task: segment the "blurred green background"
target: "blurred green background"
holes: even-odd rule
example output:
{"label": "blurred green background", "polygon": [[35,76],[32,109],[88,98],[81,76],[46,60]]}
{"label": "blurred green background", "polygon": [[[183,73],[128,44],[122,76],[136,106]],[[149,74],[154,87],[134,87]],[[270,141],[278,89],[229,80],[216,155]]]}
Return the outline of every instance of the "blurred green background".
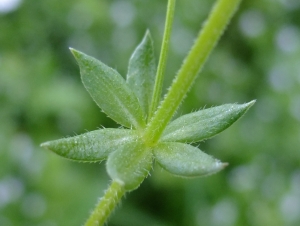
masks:
{"label": "blurred green background", "polygon": [[[87,164],[69,161],[38,147],[42,142],[83,133],[97,128],[118,126],[101,112],[85,90],[80,80],[79,69],[67,47],[73,47],[97,58],[126,75],[128,61],[132,51],[142,38],[145,31],[148,27],[153,35],[157,59],[161,43],[167,1],[157,0],[42,0],[0,0],[0,226],[39,226],[82,225],[110,181],[105,171],[105,163]],[[261,226],[300,225],[300,6],[300,0],[244,0],[240,8],[179,111],[178,115],[202,108],[228,103],[244,103],[254,99],[258,101],[243,118],[217,137],[200,144],[202,150],[230,164],[225,170],[213,176],[188,180],[171,176],[158,166],[154,166],[154,170],[139,189],[128,194],[111,218],[108,225],[117,226],[219,226],[246,225]],[[165,87],[169,85],[198,32],[212,5],[212,0],[178,0],[166,75]]]}

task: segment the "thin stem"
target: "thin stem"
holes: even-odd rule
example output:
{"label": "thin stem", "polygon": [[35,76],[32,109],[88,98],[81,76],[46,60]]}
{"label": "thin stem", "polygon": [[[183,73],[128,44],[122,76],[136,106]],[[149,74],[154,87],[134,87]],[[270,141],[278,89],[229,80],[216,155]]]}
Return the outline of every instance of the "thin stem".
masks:
{"label": "thin stem", "polygon": [[191,50],[185,60],[171,86],[164,100],[148,125],[144,134],[144,138],[148,145],[152,145],[156,143],[160,137],[163,131],[171,119],[190,88],[209,55],[225,29],[229,21],[236,10],[241,0],[218,0],[203,28],[196,40]]}
{"label": "thin stem", "polygon": [[125,190],[122,184],[117,181],[113,181],[109,188],[108,189],[105,193],[105,194],[100,200],[96,207],[90,216],[85,225],[86,226],[100,226],[104,224],[111,213],[119,202],[122,197],[125,193]]}
{"label": "thin stem", "polygon": [[165,68],[167,59],[168,52],[172,26],[173,22],[175,7],[176,0],[169,0],[168,2],[166,20],[165,24],[164,33],[162,44],[157,71],[154,89],[148,118],[151,119],[151,118],[157,109],[158,105],[160,101],[163,83],[164,77]]}

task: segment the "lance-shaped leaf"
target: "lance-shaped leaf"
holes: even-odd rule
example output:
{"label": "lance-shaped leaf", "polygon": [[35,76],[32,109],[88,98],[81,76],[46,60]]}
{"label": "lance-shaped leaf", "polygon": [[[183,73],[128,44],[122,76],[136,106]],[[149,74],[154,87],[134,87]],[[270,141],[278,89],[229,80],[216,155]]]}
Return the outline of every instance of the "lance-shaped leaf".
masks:
{"label": "lance-shaped leaf", "polygon": [[78,136],[51,141],[45,142],[40,146],[52,151],[61,156],[69,159],[83,161],[99,161],[103,160],[107,158],[109,154],[117,150],[127,143],[131,143],[135,141],[137,137],[136,131],[132,130],[124,129],[102,129],[90,132]]}
{"label": "lance-shaped leaf", "polygon": [[240,104],[227,104],[202,110],[182,116],[170,123],[166,128],[161,139],[163,141],[169,141],[186,142],[190,143],[199,141],[210,138],[215,135],[221,132],[230,126],[242,116],[255,102],[255,100],[248,103],[239,105]]}
{"label": "lance-shaped leaf", "polygon": [[143,143],[137,140],[136,142],[127,144],[117,151],[109,155],[107,162],[107,171],[111,178],[120,182],[124,184],[124,188],[129,191],[138,188],[142,182],[147,176],[152,167],[153,158],[152,153],[150,149],[145,147]]}
{"label": "lance-shaped leaf", "polygon": [[110,117],[118,123],[126,127],[143,128],[145,125],[145,116],[140,105],[139,106],[138,100],[134,93],[119,73],[96,59],[78,51],[73,49],[71,50],[77,61],[80,67],[81,77],[83,84],[99,107]]}
{"label": "lance-shaped leaf", "polygon": [[149,108],[151,102],[155,78],[156,65],[155,62],[153,46],[153,42],[149,31],[147,31],[142,41],[135,50],[130,59],[127,77],[127,83],[132,89],[135,93],[145,113],[148,114]]}
{"label": "lance-shaped leaf", "polygon": [[153,151],[155,159],[163,168],[169,172],[178,176],[189,177],[203,176],[212,174],[217,172],[223,169],[228,163],[222,163],[218,160],[210,156],[203,152],[199,149],[193,146],[186,144],[174,142],[164,142],[159,144],[155,147]]}

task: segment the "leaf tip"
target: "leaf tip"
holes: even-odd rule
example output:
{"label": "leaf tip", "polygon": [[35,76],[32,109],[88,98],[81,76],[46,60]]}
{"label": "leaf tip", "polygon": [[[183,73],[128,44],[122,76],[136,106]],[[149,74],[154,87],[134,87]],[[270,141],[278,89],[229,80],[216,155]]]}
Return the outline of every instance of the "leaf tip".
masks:
{"label": "leaf tip", "polygon": [[226,167],[230,164],[226,162],[224,163],[220,162],[221,166],[220,165],[221,169],[227,168]]}
{"label": "leaf tip", "polygon": [[214,168],[213,166],[211,172],[210,172],[206,175],[210,175],[218,172],[222,170],[228,166],[230,164],[226,162],[224,163],[218,160],[215,162]]}
{"label": "leaf tip", "polygon": [[253,100],[247,103],[243,104],[240,105],[241,109],[244,109],[242,110],[243,112],[244,115],[256,102],[256,99],[254,100]]}
{"label": "leaf tip", "polygon": [[71,47],[69,47],[69,49],[75,58],[75,59],[79,58],[79,57],[81,54],[81,52],[80,52],[75,49]]}
{"label": "leaf tip", "polygon": [[50,142],[43,142],[45,143],[41,143],[40,146],[41,147],[49,150]]}
{"label": "leaf tip", "polygon": [[151,30],[147,29],[146,28],[145,37],[147,37],[151,36],[150,31]]}
{"label": "leaf tip", "polygon": [[142,43],[145,42],[145,43],[149,42],[152,43],[152,37],[149,29],[147,29],[145,33],[144,37],[142,41]]}
{"label": "leaf tip", "polygon": [[248,108],[252,107],[256,102],[256,99],[255,99],[247,103],[245,104],[248,105]]}
{"label": "leaf tip", "polygon": [[230,163],[225,162],[225,163],[220,161],[220,160],[215,159],[214,163],[210,165],[210,166],[207,170],[202,176],[209,176],[217,173],[226,168],[229,164]]}

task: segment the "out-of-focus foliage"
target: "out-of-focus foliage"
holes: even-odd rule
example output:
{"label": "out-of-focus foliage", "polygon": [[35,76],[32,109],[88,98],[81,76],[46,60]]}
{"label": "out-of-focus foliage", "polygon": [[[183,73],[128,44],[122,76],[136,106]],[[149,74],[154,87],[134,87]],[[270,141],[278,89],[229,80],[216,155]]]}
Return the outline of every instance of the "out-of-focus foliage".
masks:
{"label": "out-of-focus foliage", "polygon": [[[82,133],[102,127],[118,127],[102,113],[89,97],[80,81],[79,70],[68,49],[71,46],[99,59],[125,75],[130,54],[148,27],[153,35],[157,59],[160,47],[165,14],[166,1],[156,0],[99,0],[73,1],[46,0],[42,1],[26,0],[0,0],[0,226],[36,225],[40,226],[81,225],[109,182],[103,164],[87,164],[68,161],[40,148],[39,144],[44,141]],[[152,174],[139,189],[129,194],[112,218],[109,225],[123,226],[156,225],[216,226],[249,225],[257,226],[274,225],[300,225],[300,44],[300,2],[296,0],[244,0],[238,12],[211,56],[195,85],[177,115],[204,107],[236,102],[242,103],[257,99],[255,106],[231,128],[211,140],[200,144],[201,149],[230,164],[224,171],[209,177],[188,180],[171,176],[156,165]],[[165,85],[169,85],[212,5],[212,0],[178,0]]]}

